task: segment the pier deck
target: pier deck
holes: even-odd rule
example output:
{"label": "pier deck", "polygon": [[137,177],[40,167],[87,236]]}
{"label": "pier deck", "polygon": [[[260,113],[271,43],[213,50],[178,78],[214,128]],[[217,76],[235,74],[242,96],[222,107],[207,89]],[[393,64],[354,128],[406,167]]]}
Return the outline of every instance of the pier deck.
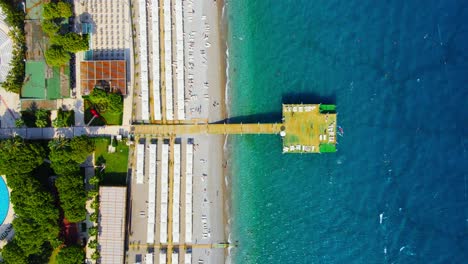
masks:
{"label": "pier deck", "polygon": [[144,135],[167,136],[179,135],[196,134],[276,134],[280,133],[282,124],[281,123],[277,124],[210,124],[176,124],[154,125],[134,125],[132,132],[136,135]]}
{"label": "pier deck", "polygon": [[185,121],[179,124],[177,121],[165,122],[161,124],[152,124],[132,125],[132,132],[135,136],[140,137],[152,136],[153,137],[173,137],[179,135],[202,134],[280,134],[283,139],[283,153],[313,153],[336,152],[337,120],[336,107],[333,105],[311,104],[284,104],[282,109],[283,111],[283,123],[271,123],[263,124],[259,123],[239,124],[217,124],[195,121]]}

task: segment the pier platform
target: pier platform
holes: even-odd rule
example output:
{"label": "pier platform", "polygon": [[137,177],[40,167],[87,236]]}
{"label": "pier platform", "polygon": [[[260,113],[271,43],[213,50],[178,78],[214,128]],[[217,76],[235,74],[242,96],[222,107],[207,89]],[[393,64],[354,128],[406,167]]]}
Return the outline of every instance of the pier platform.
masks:
{"label": "pier platform", "polygon": [[131,133],[138,137],[174,137],[178,135],[209,134],[280,134],[283,140],[283,153],[317,153],[336,152],[337,121],[336,106],[325,104],[283,104],[282,109],[283,116],[282,123],[269,123],[229,124],[189,122],[183,123],[148,124],[134,125],[131,128]]}

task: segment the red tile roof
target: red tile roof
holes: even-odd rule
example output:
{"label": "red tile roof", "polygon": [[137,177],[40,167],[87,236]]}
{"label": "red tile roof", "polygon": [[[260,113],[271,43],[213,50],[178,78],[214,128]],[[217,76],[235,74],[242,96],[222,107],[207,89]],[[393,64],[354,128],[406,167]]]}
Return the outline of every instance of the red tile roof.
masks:
{"label": "red tile roof", "polygon": [[81,72],[80,76],[81,88],[82,94],[88,94],[97,86],[108,86],[114,91],[119,90],[122,95],[124,95],[127,93],[126,88],[126,67],[125,60],[114,60],[110,61],[83,61],[80,66]]}

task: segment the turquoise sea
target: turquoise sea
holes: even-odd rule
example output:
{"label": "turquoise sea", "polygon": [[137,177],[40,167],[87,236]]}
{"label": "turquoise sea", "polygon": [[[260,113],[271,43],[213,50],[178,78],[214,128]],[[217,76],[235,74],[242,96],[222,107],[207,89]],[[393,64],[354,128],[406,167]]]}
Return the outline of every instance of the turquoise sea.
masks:
{"label": "turquoise sea", "polygon": [[283,155],[279,135],[229,136],[227,150],[230,155],[228,176],[232,193],[231,241],[238,246],[231,251],[233,262],[238,264],[265,263],[468,263],[468,110],[468,1],[438,0],[346,0],[230,0],[226,3],[225,18],[228,26],[229,70],[229,115],[236,121],[281,121],[281,103],[337,103],[339,122],[344,129],[344,137],[340,138],[337,154],[305,155]]}

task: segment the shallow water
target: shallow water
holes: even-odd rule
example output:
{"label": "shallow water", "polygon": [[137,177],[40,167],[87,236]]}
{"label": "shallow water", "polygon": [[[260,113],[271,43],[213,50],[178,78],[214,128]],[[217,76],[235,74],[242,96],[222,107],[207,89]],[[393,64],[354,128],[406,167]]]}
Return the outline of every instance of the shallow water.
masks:
{"label": "shallow water", "polygon": [[245,121],[281,121],[281,103],[337,103],[339,122],[346,132],[340,139],[337,154],[307,155],[282,155],[280,136],[234,136],[229,138],[230,168],[229,178],[232,182],[232,239],[239,246],[233,250],[234,263],[464,263],[468,259],[467,134],[468,114],[465,108],[468,101],[468,1],[384,1],[358,0],[297,1],[237,0],[227,2],[230,91],[230,116]]}

